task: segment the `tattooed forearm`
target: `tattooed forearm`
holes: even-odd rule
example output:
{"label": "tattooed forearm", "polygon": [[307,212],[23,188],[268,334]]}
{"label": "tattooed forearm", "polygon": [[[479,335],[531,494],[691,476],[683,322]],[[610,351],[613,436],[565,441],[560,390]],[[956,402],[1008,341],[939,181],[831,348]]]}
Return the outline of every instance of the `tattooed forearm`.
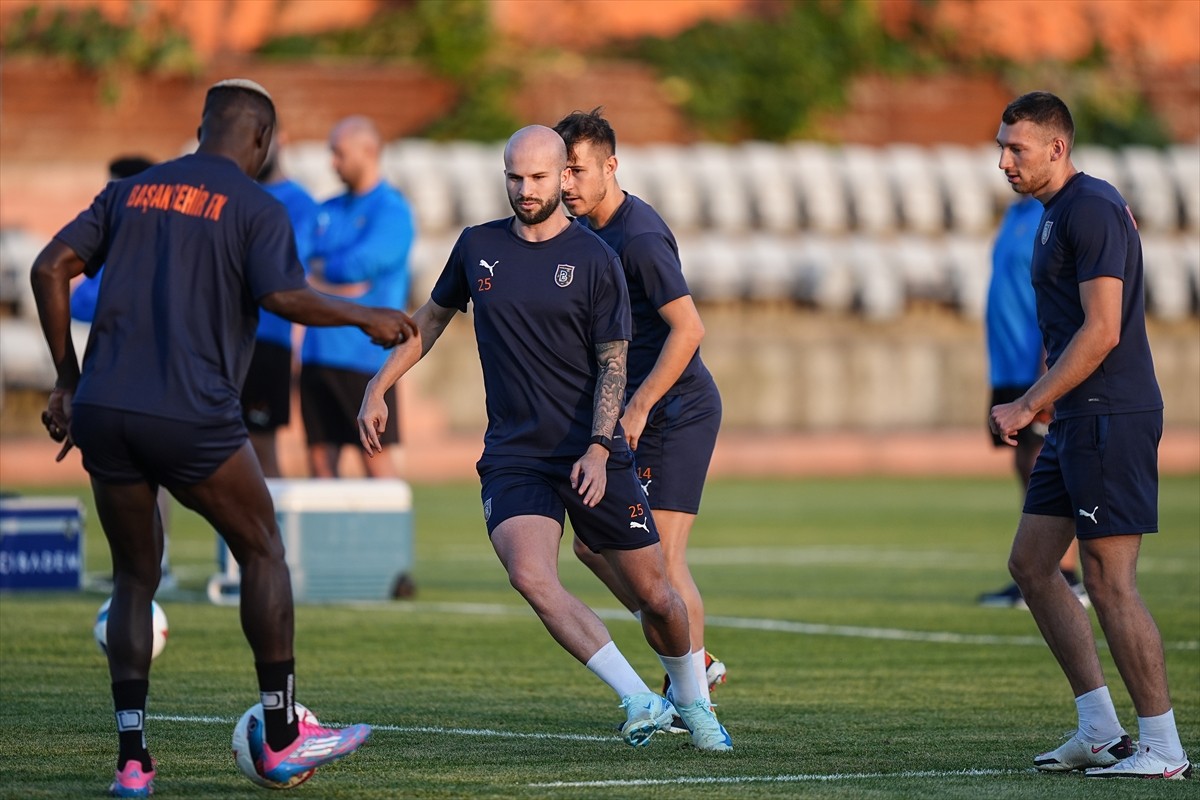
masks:
{"label": "tattooed forearm", "polygon": [[600,369],[595,394],[592,430],[592,434],[611,438],[614,432],[622,411],[627,380],[627,360],[628,342],[622,340],[596,343],[596,355]]}

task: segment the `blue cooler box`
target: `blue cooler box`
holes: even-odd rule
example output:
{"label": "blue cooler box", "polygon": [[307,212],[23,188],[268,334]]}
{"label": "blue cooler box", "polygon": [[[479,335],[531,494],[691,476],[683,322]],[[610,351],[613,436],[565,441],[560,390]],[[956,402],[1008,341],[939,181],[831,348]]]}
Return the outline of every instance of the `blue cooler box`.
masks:
{"label": "blue cooler box", "polygon": [[79,499],[68,497],[14,497],[0,499],[0,590],[14,591],[35,590],[78,590],[82,587],[84,552],[84,509]]}
{"label": "blue cooler box", "polygon": [[[304,480],[272,479],[267,481],[271,493],[291,575],[295,602],[319,603],[329,601],[391,599],[398,579],[408,579],[413,567],[412,497],[409,485],[402,480],[346,479]],[[225,542],[218,537],[218,560],[222,571],[209,580],[208,595],[215,604],[238,603],[239,570]]]}

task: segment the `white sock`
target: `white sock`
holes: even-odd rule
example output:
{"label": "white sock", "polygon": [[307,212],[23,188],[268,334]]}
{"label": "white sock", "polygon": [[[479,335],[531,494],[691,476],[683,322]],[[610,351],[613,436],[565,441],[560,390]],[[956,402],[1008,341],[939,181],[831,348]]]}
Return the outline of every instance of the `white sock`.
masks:
{"label": "white sock", "polygon": [[693,704],[701,695],[693,667],[692,655],[688,653],[674,658],[660,654],[659,658],[670,679],[671,687],[671,693],[676,704],[685,707]]}
{"label": "white sock", "polygon": [[650,692],[649,688],[621,653],[613,641],[609,641],[587,661],[586,666],[590,670],[615,691],[620,699],[632,694]]}
{"label": "white sock", "polygon": [[711,696],[708,683],[706,666],[705,662],[706,658],[706,653],[703,647],[691,654],[693,668],[698,682],[701,695],[705,700],[711,704]]}
{"label": "white sock", "polygon": [[1078,714],[1078,733],[1083,740],[1094,742],[1104,742],[1117,738],[1125,732],[1118,719],[1107,686],[1102,686],[1075,698]]}
{"label": "white sock", "polygon": [[1179,736],[1172,708],[1163,714],[1152,717],[1138,717],[1139,735],[1139,745],[1145,747],[1168,761],[1178,763],[1185,760],[1185,754]]}

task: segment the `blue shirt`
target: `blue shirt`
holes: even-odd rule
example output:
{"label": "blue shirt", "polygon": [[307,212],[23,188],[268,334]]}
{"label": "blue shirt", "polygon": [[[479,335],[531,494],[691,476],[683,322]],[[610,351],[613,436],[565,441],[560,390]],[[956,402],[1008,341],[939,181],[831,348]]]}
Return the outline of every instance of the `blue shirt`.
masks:
{"label": "blue shirt", "polygon": [[[262,188],[282,203],[286,209],[295,233],[298,252],[302,262],[307,261],[307,245],[312,225],[317,213],[317,204],[302,186],[288,178],[271,184],[261,184]],[[291,349],[291,339],[292,323],[263,309],[260,313],[259,323],[256,335],[257,340],[267,342]]]}
{"label": "blue shirt", "polygon": [[[666,223],[652,207],[637,197],[626,193],[624,201],[605,226],[594,230],[619,256],[627,280],[632,320],[632,340],[629,348],[627,398],[631,397],[655,366],[671,328],[659,313],[661,307],[690,293],[682,271],[676,240]],[[697,350],[678,379],[665,396],[680,394],[694,387],[707,386],[712,380]],[[579,218],[580,223],[587,226],[586,218]]]}
{"label": "blue shirt", "polygon": [[630,315],[626,285],[618,257],[602,240],[575,223],[547,242],[527,242],[512,232],[513,217],[464,229],[430,295],[436,305],[465,311],[472,302],[477,343],[484,379],[488,422],[483,456],[580,457],[590,444],[598,371],[596,344],[630,339]]}
{"label": "blue shirt", "polygon": [[[323,279],[330,284],[370,283],[366,292],[353,299],[364,305],[402,309],[406,307],[409,288],[408,258],[415,234],[413,215],[404,196],[382,181],[368,193],[357,195],[348,192],[324,202],[319,206],[312,234],[310,258],[324,261]],[[301,353],[303,363],[370,373],[377,372],[389,353],[371,342],[367,335],[355,327],[308,328]]]}
{"label": "blue shirt", "polygon": [[1034,243],[1043,209],[1041,204],[1031,196],[1026,196],[1008,208],[997,232],[992,252],[992,270],[988,289],[985,320],[989,365],[990,385],[994,388],[1026,389],[1034,384],[1042,372],[1043,348],[1030,269]]}
{"label": "blue shirt", "polygon": [[1085,317],[1078,284],[1103,276],[1117,277],[1123,283],[1120,341],[1091,375],[1055,403],[1055,418],[1158,410],[1164,407],[1155,374],[1145,326],[1142,249],[1136,223],[1126,202],[1111,184],[1079,172],[1045,205],[1034,247],[1031,273],[1037,299],[1038,316],[1049,366],[1054,365],[1083,324]]}
{"label": "blue shirt", "polygon": [[85,261],[85,273],[93,277],[103,264],[105,272],[74,401],[185,421],[220,422],[241,420],[240,392],[252,355],[260,298],[272,292],[301,289],[307,285],[286,210],[226,157],[197,153],[155,166],[131,178],[109,184],[83,212],[55,236]]}

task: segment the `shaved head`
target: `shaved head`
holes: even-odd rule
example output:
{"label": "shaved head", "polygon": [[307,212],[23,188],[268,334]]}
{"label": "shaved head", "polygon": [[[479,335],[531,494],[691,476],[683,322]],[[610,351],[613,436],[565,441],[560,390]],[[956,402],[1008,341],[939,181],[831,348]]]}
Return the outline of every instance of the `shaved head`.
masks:
{"label": "shaved head", "polygon": [[536,158],[550,168],[560,172],[566,168],[567,160],[566,146],[561,136],[552,129],[541,125],[532,125],[523,128],[514,133],[507,142],[504,153],[505,167],[509,168],[517,157]]}
{"label": "shaved head", "polygon": [[345,118],[336,124],[330,134],[329,142],[335,170],[345,185],[354,193],[363,193],[375,187],[381,179],[381,169],[380,162],[383,140],[374,122],[365,116],[356,115]]}

